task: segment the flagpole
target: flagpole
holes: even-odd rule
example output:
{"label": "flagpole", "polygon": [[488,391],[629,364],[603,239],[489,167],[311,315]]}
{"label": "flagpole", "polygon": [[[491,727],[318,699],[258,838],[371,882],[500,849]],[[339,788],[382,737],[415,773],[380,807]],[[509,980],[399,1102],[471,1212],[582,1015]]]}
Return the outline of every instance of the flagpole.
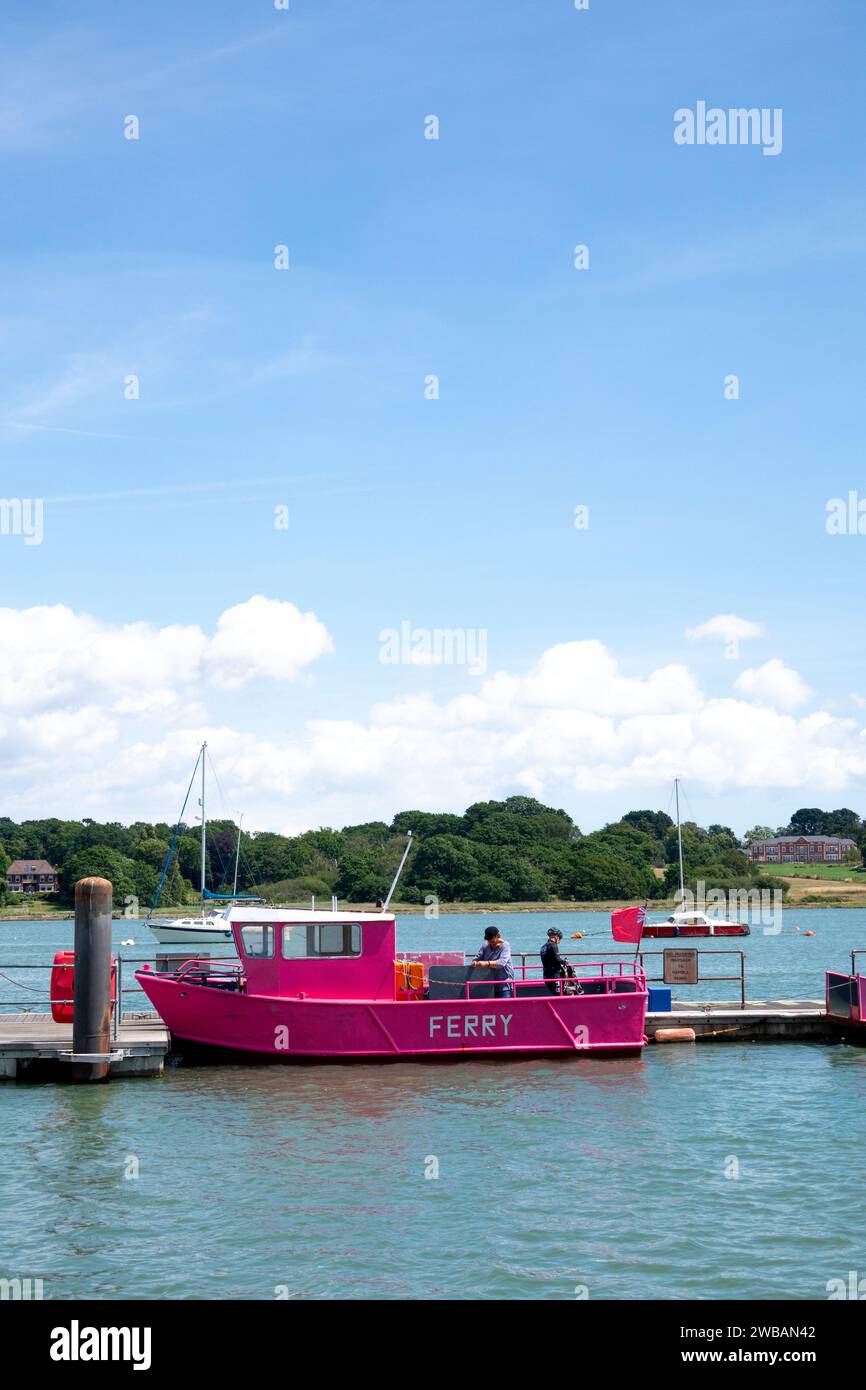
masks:
{"label": "flagpole", "polygon": [[641,931],[640,936],[636,945],[636,949],[634,961],[634,967],[636,970],[637,964],[637,960],[642,944],[643,931],[645,923],[646,909],[647,909],[648,899],[645,899],[643,907],[644,920],[641,925]]}

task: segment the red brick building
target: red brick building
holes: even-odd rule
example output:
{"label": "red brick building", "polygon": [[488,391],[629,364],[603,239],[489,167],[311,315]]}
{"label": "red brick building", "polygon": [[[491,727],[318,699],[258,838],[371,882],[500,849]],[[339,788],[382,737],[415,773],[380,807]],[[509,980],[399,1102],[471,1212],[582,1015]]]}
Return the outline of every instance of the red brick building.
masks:
{"label": "red brick building", "polygon": [[37,894],[55,892],[59,891],[59,872],[43,859],[21,860],[12,861],[7,870],[7,886],[10,892],[20,892],[26,894]]}
{"label": "red brick building", "polygon": [[750,857],[753,862],[774,863],[843,863],[851,850],[856,849],[855,841],[846,837],[803,835],[791,835],[756,841],[749,848]]}

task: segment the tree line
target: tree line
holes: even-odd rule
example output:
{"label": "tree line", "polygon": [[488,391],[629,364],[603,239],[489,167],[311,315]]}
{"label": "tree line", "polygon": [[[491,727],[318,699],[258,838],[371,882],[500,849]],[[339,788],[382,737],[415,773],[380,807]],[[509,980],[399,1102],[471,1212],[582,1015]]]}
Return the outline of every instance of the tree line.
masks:
{"label": "tree line", "polygon": [[[385,897],[411,830],[413,844],[397,897],[404,903],[424,903],[433,895],[441,901],[510,902],[662,899],[673,894],[679,882],[676,826],[662,811],[636,810],[594,832],[583,834],[566,811],[546,806],[532,797],[514,796],[502,801],[478,801],[461,814],[411,810],[398,813],[391,823],[374,821],[337,830],[324,827],[291,837],[267,831],[241,832],[237,892],[259,894],[269,900],[291,902],[337,895],[342,901],[370,903]],[[44,858],[60,871],[61,901],[71,903],[75,881],[90,874],[111,879],[117,906],[135,900],[144,912],[154,900],[176,829],[167,823],[30,820],[19,823],[0,817],[0,895],[5,894],[5,872],[11,859]],[[685,822],[681,828],[686,883],[726,889],[769,886],[745,851],[754,840],[780,833],[850,835],[860,847],[866,837],[866,827],[854,811],[802,808],[778,831],[756,825],[740,840],[729,827]],[[200,833],[197,826],[180,826],[160,897],[160,906],[187,906],[197,901],[200,870]],[[238,830],[231,820],[208,822],[206,849],[206,885],[212,892],[232,892]]]}

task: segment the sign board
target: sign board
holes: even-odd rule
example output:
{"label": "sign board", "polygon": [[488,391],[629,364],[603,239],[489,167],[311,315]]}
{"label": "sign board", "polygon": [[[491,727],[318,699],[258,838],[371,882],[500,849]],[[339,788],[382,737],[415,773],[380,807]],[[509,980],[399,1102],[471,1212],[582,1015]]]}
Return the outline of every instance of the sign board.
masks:
{"label": "sign board", "polygon": [[698,982],[698,949],[665,948],[663,952],[664,963],[663,972],[665,984],[694,984]]}

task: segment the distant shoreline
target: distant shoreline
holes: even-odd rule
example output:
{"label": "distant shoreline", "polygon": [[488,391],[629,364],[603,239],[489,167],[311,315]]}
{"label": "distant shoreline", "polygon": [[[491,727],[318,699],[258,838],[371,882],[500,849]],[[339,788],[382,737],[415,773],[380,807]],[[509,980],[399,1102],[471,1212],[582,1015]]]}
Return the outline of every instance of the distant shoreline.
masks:
{"label": "distant shoreline", "polygon": [[[620,908],[633,905],[633,901],[611,900],[578,903],[558,900],[553,902],[484,903],[441,903],[436,914],[437,918],[453,915],[538,914],[552,913],[565,915],[595,912],[610,912]],[[813,910],[866,908],[866,892],[855,895],[841,895],[818,901],[805,901],[801,898],[787,899],[783,911],[801,913]],[[74,911],[70,909],[50,911],[42,914],[18,912],[8,906],[0,909],[0,925],[6,922],[30,922],[43,926],[52,922],[74,920]],[[398,916],[424,916],[429,910],[425,905],[392,903],[392,911]],[[194,907],[188,906],[157,914],[151,919],[157,923],[165,923],[180,915],[194,915]],[[676,911],[674,900],[655,902],[647,907],[648,916]],[[340,904],[340,910],[349,913],[378,912],[373,904]],[[306,910],[307,905],[265,904],[266,908],[285,907],[287,911]],[[122,914],[113,914],[113,921],[141,922],[141,918],[128,919]]]}

